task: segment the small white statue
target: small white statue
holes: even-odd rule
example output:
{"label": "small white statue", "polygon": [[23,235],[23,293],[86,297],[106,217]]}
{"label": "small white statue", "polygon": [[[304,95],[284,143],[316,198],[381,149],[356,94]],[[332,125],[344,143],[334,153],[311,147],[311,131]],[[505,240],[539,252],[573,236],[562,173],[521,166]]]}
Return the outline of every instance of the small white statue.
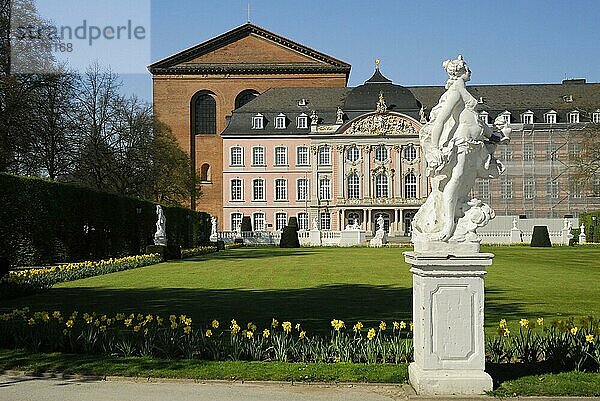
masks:
{"label": "small white statue", "polygon": [[319,230],[317,218],[315,216],[312,221],[312,229],[313,231],[317,231]]}
{"label": "small white statue", "polygon": [[211,226],[212,224],[211,231],[211,236],[213,235],[217,235],[217,218],[214,216],[212,216],[211,219]]}
{"label": "small white statue", "polygon": [[156,209],[157,217],[156,228],[156,232],[154,236],[154,244],[158,245],[167,246],[166,229],[166,218],[163,211],[161,206],[157,204]]}
{"label": "small white statue", "polygon": [[336,124],[343,124],[343,119],[344,113],[340,107],[338,107],[336,115]]}
{"label": "small white statue", "polygon": [[317,111],[313,110],[311,116],[310,115],[311,120],[311,124],[313,125],[317,125],[318,123],[319,117],[316,112]]}
{"label": "small white statue", "polygon": [[518,225],[518,221],[517,217],[514,217],[512,221],[512,230],[518,230],[517,223]]}
{"label": "small white statue", "polygon": [[384,220],[382,216],[381,215],[376,219],[377,229],[376,231],[383,231],[384,229]]}

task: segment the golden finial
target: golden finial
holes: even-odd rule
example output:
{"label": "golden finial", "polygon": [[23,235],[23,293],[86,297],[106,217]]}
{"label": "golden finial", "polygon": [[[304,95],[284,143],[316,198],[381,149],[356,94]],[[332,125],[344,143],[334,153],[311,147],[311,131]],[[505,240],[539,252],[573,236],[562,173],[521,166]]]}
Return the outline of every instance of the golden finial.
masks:
{"label": "golden finial", "polygon": [[376,67],[376,69],[379,69],[380,61],[381,60],[377,58],[375,61]]}

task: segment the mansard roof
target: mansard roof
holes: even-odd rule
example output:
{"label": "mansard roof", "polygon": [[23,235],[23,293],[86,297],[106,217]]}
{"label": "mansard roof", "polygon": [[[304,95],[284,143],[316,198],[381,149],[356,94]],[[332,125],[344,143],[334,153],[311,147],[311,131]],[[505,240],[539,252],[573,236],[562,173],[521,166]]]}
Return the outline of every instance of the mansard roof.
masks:
{"label": "mansard roof", "polygon": [[[152,74],[182,74],[221,73],[251,73],[256,74],[279,73],[345,73],[347,80],[351,68],[350,64],[332,57],[250,23],[246,23],[232,30],[190,48],[151,64],[148,68]],[[266,60],[262,61],[242,59],[223,62],[219,58],[203,57],[250,36],[261,38],[271,45],[277,46],[279,50],[287,51],[295,56],[292,61],[287,60]]]}
{"label": "mansard roof", "polygon": [[[597,108],[600,103],[600,83],[592,83],[574,82],[566,80],[559,84],[523,84],[501,85],[468,85],[466,89],[477,99],[483,100],[478,106],[478,111],[487,111],[491,120],[506,110],[511,112],[513,116],[517,116],[529,110],[533,112],[535,117],[534,121],[543,123],[543,114],[551,110],[556,110],[560,120],[566,118],[567,113],[576,109],[590,111]],[[408,88],[423,105],[426,116],[433,106],[434,107],[445,90],[444,86],[417,86]],[[564,101],[571,96],[572,102]]]}

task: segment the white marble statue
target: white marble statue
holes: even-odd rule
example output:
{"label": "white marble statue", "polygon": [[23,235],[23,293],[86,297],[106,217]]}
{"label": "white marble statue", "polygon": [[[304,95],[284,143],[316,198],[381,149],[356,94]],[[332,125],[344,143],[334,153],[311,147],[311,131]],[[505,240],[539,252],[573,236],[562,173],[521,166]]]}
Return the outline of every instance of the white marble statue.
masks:
{"label": "white marble statue", "polygon": [[217,222],[217,218],[214,216],[212,216],[211,219],[211,233],[210,238],[209,236],[210,241],[215,241],[218,239]]}
{"label": "white marble statue", "polygon": [[344,114],[343,110],[339,107],[338,108],[336,114],[336,124],[343,124],[343,118]]}
{"label": "white marble statue", "polygon": [[[501,132],[495,132],[486,124],[482,122],[476,110],[477,100],[467,90],[465,84],[470,80],[471,72],[460,54],[457,59],[444,61],[443,65],[449,77],[446,86],[446,92],[441,96],[438,104],[431,110],[430,119],[422,128],[419,133],[420,142],[427,162],[427,174],[430,178],[432,190],[426,201],[417,212],[413,221],[413,239],[415,250],[419,249],[421,244],[437,244],[452,242],[477,244],[475,248],[478,252],[479,239],[476,234],[476,228],[485,226],[490,219],[495,217],[494,211],[486,204],[476,199],[471,199],[469,195],[477,178],[497,178],[504,170],[504,166],[493,156],[497,143],[505,143],[509,141],[510,127],[503,121],[495,121],[496,127]],[[426,245],[425,249],[432,249],[432,246]]]}
{"label": "white marble statue", "polygon": [[376,220],[377,228],[376,232],[383,231],[384,229],[384,220],[382,216],[380,214]]}
{"label": "white marble statue", "polygon": [[317,218],[315,216],[312,221],[312,228],[310,228],[314,231],[318,231],[319,230]]}
{"label": "white marble statue", "polygon": [[156,231],[154,237],[154,244],[158,245],[167,246],[166,229],[166,218],[163,211],[161,206],[157,204],[156,208],[157,218],[156,227]]}

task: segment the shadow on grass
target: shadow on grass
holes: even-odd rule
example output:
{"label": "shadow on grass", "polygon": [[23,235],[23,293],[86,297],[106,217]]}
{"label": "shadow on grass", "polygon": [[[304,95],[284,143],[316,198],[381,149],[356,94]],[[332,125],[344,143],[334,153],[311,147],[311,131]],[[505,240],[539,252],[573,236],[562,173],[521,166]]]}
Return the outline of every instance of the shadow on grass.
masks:
{"label": "shadow on grass", "polygon": [[[214,319],[220,320],[223,326],[229,326],[228,322],[233,318],[243,325],[251,321],[262,327],[269,327],[272,317],[282,321],[300,322],[310,332],[329,332],[331,319],[343,319],[349,329],[356,321],[362,321],[365,327],[377,327],[380,321],[412,320],[412,288],[400,288],[391,286],[354,284],[328,285],[313,288],[273,290],[158,288],[143,288],[127,289],[78,287],[74,288],[54,288],[44,293],[24,299],[11,300],[0,303],[0,311],[28,305],[32,311],[38,310],[70,312],[74,310],[103,314],[130,313],[147,313],[164,315],[175,314],[188,314],[196,324],[206,324]],[[493,319],[499,316],[513,318],[523,316],[523,303],[497,304],[489,299],[486,303],[486,314]]]}
{"label": "shadow on grass", "polygon": [[570,371],[569,369],[560,367],[547,362],[531,363],[527,364],[523,363],[502,363],[502,364],[487,362],[486,365],[486,372],[493,378],[494,384],[494,389],[497,389],[502,383],[519,379],[524,377],[565,372]]}

